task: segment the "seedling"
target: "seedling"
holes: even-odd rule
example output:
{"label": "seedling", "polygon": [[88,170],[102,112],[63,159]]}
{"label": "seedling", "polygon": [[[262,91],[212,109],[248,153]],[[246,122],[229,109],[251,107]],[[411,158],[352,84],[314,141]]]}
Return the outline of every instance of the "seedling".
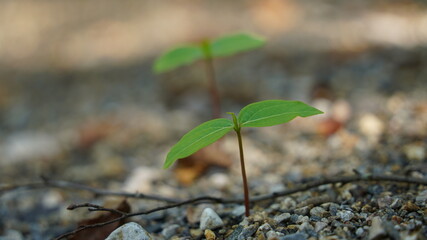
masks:
{"label": "seedling", "polygon": [[230,56],[237,53],[250,50],[255,49],[263,45],[265,41],[260,37],[248,34],[239,33],[237,34],[229,35],[215,39],[205,39],[197,43],[173,48],[165,53],[157,59],[154,65],[154,71],[157,73],[161,73],[169,71],[182,66],[190,64],[198,60],[203,60],[205,63],[206,74],[208,82],[212,108],[212,113],[214,118],[219,118],[221,112],[220,105],[220,97],[216,81],[213,60],[214,58]]}
{"label": "seedling", "polygon": [[224,118],[214,119],[201,124],[184,135],[171,149],[167,155],[163,168],[168,168],[178,159],[184,158],[209,145],[215,142],[232,130],[236,132],[238,141],[244,192],[245,213],[246,217],[250,215],[249,209],[249,192],[244,161],[244,156],[242,139],[241,134],[241,128],[246,127],[263,127],[272,126],[288,122],[297,117],[306,117],[323,113],[319,110],[304,103],[299,101],[270,100],[266,100],[250,104],[243,108],[237,116],[233,113],[227,113],[232,116],[232,120]]}

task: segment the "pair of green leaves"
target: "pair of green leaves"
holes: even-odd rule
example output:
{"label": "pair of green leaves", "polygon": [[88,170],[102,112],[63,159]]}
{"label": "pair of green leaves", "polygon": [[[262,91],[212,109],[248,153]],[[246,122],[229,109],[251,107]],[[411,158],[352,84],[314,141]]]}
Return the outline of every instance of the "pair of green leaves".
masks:
{"label": "pair of green leaves", "polygon": [[238,115],[235,121],[223,118],[216,119],[205,122],[193,129],[182,137],[178,143],[174,145],[168,154],[163,167],[168,168],[177,160],[191,155],[202,148],[208,146],[216,141],[232,130],[239,131],[243,127],[263,127],[272,126],[288,122],[297,117],[306,117],[323,113],[319,110],[304,103],[299,101],[269,100],[262,101],[250,104],[243,108]]}
{"label": "pair of green leaves", "polygon": [[253,35],[243,33],[239,33],[218,38],[211,41],[206,40],[198,44],[192,44],[175,48],[167,52],[157,59],[154,65],[154,69],[156,73],[166,72],[181,66],[186,65],[198,60],[210,58],[223,57],[232,55],[237,53],[254,49],[261,46],[266,42],[263,38]]}

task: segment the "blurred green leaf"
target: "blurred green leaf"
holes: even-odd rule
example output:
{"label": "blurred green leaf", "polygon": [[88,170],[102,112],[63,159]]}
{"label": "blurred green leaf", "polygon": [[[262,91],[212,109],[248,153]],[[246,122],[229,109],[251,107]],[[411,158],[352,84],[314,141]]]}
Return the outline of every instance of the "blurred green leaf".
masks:
{"label": "blurred green leaf", "polygon": [[204,54],[199,46],[195,45],[187,45],[189,46],[184,46],[172,49],[173,50],[168,51],[157,59],[156,60],[154,66],[154,70],[156,73],[160,73],[168,71],[176,68],[181,66],[189,64],[197,60],[204,58]]}
{"label": "blurred green leaf", "polygon": [[241,127],[264,127],[276,125],[288,122],[298,116],[302,117],[306,117],[314,115],[323,113],[323,112],[302,102],[298,101],[272,100],[266,100],[264,101],[258,102],[250,104],[243,108],[240,112],[238,118]]}
{"label": "blurred green leaf", "polygon": [[221,118],[208,121],[196,127],[186,134],[172,147],[167,156],[163,168],[167,168],[171,166],[176,160],[189,156],[196,152],[202,148],[207,146],[213,143],[222,137],[226,134],[233,129],[233,122],[228,119]]}
{"label": "blurred green leaf", "polygon": [[265,44],[265,40],[261,37],[250,34],[242,33],[235,34],[226,36],[218,38],[212,41],[211,46],[211,51],[212,57],[220,57],[229,56],[240,52],[247,51],[261,47]]}

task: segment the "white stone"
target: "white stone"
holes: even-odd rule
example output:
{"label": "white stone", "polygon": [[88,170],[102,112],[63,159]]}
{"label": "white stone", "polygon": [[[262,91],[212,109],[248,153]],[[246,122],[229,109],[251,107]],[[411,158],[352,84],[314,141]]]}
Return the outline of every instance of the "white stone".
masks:
{"label": "white stone", "polygon": [[372,219],[372,223],[370,229],[369,227],[369,232],[368,239],[371,240],[376,239],[380,239],[381,237],[386,235],[386,232],[382,225],[382,220],[380,219],[381,218],[377,216]]}
{"label": "white stone", "polygon": [[153,239],[147,231],[138,224],[133,222],[132,222],[125,224],[113,231],[105,240],[151,240]]}
{"label": "white stone", "polygon": [[214,210],[210,208],[205,208],[202,213],[200,223],[200,229],[202,230],[211,229],[215,229],[224,225],[223,221],[222,220]]}

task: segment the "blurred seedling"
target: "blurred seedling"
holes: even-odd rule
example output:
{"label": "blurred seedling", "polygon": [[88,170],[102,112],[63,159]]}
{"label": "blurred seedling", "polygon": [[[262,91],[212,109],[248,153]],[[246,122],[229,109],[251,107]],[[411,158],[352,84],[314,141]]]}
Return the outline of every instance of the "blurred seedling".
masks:
{"label": "blurred seedling", "polygon": [[214,39],[205,39],[199,42],[185,45],[174,48],[166,52],[155,61],[154,70],[157,73],[163,73],[194,62],[200,60],[204,61],[206,76],[208,83],[212,109],[212,114],[213,118],[219,118],[221,113],[221,102],[216,79],[213,60],[220,57],[230,56],[238,53],[255,49],[261,47],[266,42],[263,38],[250,34],[242,33],[238,33]]}
{"label": "blurred seedling", "polygon": [[272,126],[288,122],[297,117],[306,117],[323,113],[319,110],[304,103],[299,101],[271,100],[266,100],[247,105],[241,110],[237,116],[233,113],[227,113],[232,116],[232,120],[224,118],[214,119],[203,123],[185,134],[171,149],[167,155],[163,168],[169,168],[176,160],[184,158],[209,145],[215,142],[232,130],[236,132],[238,141],[241,167],[243,182],[244,193],[245,215],[250,216],[249,196],[249,192],[244,161],[244,156],[241,132],[242,127],[263,127]]}

